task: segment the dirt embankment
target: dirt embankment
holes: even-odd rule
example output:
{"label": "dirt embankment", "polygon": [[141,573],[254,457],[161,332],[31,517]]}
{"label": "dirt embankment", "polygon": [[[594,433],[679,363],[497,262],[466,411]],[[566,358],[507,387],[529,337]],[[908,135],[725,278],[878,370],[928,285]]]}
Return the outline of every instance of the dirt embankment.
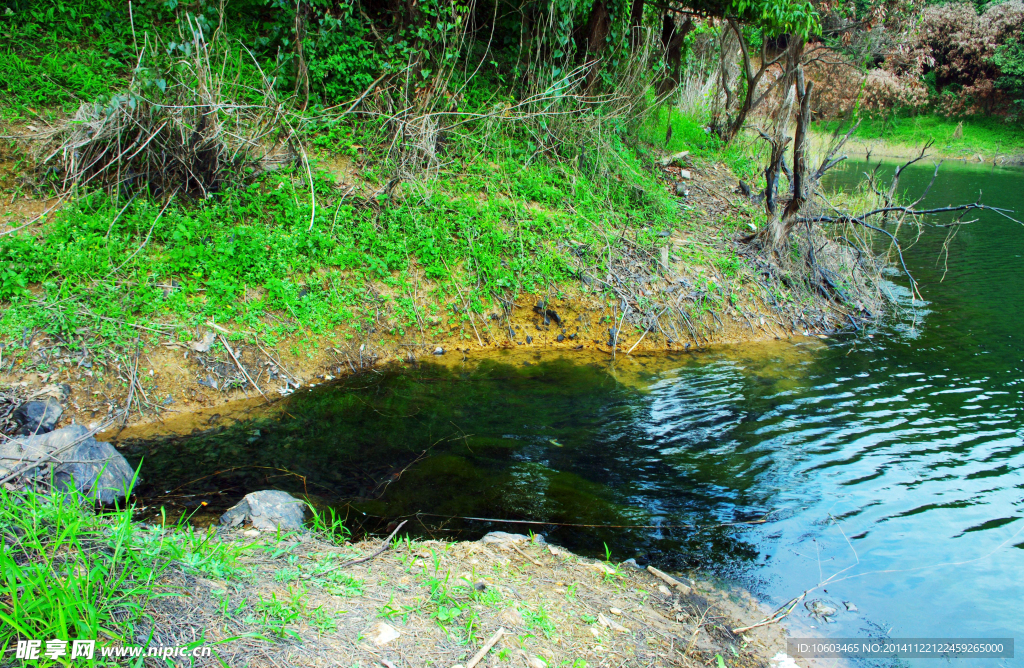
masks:
{"label": "dirt embankment", "polygon": [[477,319],[478,338],[462,323],[451,323],[448,334],[425,341],[416,337],[367,336],[363,340],[347,338],[344,333],[272,346],[256,337],[233,340],[235,332],[214,323],[201,329],[190,344],[167,341],[127,355],[105,355],[71,349],[47,335],[33,334],[23,358],[0,360],[0,420],[6,420],[7,431],[13,431],[12,412],[21,402],[55,397],[65,407],[58,426],[77,423],[93,427],[104,425],[105,435],[112,435],[129,425],[148,427],[135,434],[160,434],[166,421],[198,423],[262,409],[299,389],[315,386],[381,365],[412,363],[421,360],[452,364],[506,352],[519,353],[547,351],[612,358],[706,349],[732,343],[825,335],[830,329],[821,318],[806,329],[773,319],[744,317],[739,311],[707,318],[713,324],[696,337],[676,341],[658,332],[625,331],[615,337],[609,331],[620,328],[621,312],[597,297],[579,297],[547,300],[543,309],[536,307],[541,300],[526,298],[510,310]]}
{"label": "dirt embankment", "polygon": [[[163,580],[167,590],[183,594],[156,599],[151,610],[152,644],[181,645],[203,636],[224,665],[279,666],[525,666],[529,668],[601,666],[722,666],[746,668],[774,666],[785,659],[785,632],[777,624],[748,629],[769,614],[750,594],[635,566],[591,560],[525,536],[492,533],[478,542],[404,541],[383,545],[379,539],[337,546],[303,534],[280,535],[249,530],[220,532],[213,540],[238,553],[236,565],[249,575],[217,577],[172,569]],[[345,564],[374,554],[387,545],[391,548],[361,563]]]}

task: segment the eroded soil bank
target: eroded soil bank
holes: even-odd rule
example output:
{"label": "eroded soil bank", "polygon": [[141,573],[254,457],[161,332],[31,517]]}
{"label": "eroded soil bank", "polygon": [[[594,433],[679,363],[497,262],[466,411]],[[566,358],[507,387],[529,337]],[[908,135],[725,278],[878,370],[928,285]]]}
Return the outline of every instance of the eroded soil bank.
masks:
{"label": "eroded soil bank", "polygon": [[296,391],[386,364],[411,364],[423,359],[446,364],[504,354],[530,354],[549,351],[611,360],[670,352],[695,352],[726,344],[826,335],[834,325],[833,315],[823,307],[788,322],[777,316],[745,316],[742,310],[706,317],[710,325],[679,341],[659,332],[626,331],[621,325],[621,311],[597,298],[582,295],[565,299],[524,298],[508,311],[491,313],[477,320],[474,328],[452,321],[448,334],[427,340],[371,334],[359,341],[340,334],[291,345],[286,341],[273,348],[258,339],[234,342],[231,329],[210,322],[189,345],[171,341],[138,353],[133,359],[119,354],[105,360],[75,351],[44,335],[36,334],[29,343],[30,359],[8,366],[0,381],[5,390],[7,420],[20,402],[54,397],[65,407],[58,426],[77,423],[100,429],[105,439],[120,434],[125,427],[149,425],[145,430],[129,432],[136,436],[183,432],[176,425],[209,426],[212,416],[224,417],[257,409],[273,411],[273,402]]}

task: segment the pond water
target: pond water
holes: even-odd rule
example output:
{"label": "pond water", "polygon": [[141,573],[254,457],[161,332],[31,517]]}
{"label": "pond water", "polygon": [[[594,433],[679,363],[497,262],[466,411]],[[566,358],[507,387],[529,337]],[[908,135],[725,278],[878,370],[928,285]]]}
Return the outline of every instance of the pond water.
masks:
{"label": "pond water", "polygon": [[[134,447],[135,458],[146,452],[141,493],[153,503],[222,507],[254,489],[275,486],[339,507],[353,528],[380,532],[401,516],[420,534],[472,539],[489,530],[545,533],[549,540],[580,552],[653,562],[669,569],[699,568],[748,587],[769,604],[777,605],[832,576],[826,590],[811,595],[841,610],[831,624],[813,620],[802,606],[793,613],[796,622],[833,637],[886,633],[893,637],[1012,636],[1024,628],[1024,419],[1021,414],[1024,366],[1024,227],[986,213],[952,239],[947,266],[939,255],[948,230],[928,230],[906,256],[927,302],[907,305],[907,317],[872,332],[636,360],[499,357],[477,363],[380,371],[292,396],[277,419],[256,420],[221,430]],[[989,204],[1024,210],[1024,172],[945,164],[926,204],[941,205],[983,198]],[[901,183],[915,193],[931,178],[931,166],[912,167]],[[833,176],[833,187],[849,186],[865,166],[853,163]],[[964,660],[961,665],[1022,665],[1024,659]],[[532,522],[516,524],[464,518],[486,518]]]}

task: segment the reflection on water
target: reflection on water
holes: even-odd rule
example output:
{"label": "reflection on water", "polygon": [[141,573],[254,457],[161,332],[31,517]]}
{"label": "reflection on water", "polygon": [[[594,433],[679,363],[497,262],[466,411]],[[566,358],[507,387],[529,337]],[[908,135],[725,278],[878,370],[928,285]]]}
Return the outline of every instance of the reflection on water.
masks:
{"label": "reflection on water", "polygon": [[[1024,627],[1024,508],[1024,424],[1020,415],[1024,281],[1019,270],[1024,231],[1005,220],[984,220],[960,231],[952,243],[947,274],[938,258],[945,231],[928,231],[907,256],[932,310],[915,312],[920,320],[830,340],[777,343],[633,362],[576,363],[566,358],[511,358],[454,368],[427,365],[372,374],[292,397],[281,420],[245,423],[217,433],[145,445],[145,495],[168,502],[231,502],[247,490],[273,485],[345,508],[353,524],[381,530],[391,518],[420,513],[416,530],[440,536],[473,537],[490,529],[543,531],[552,541],[592,555],[609,546],[616,558],[638,557],[677,568],[702,567],[739,580],[776,604],[837,573],[821,596],[840,610],[832,625],[805,618],[820,633],[838,636],[890,630],[892,636],[1010,636]],[[927,204],[973,199],[982,183],[988,204],[1023,209],[1020,172],[949,169]],[[905,175],[902,185],[912,189],[932,175],[929,166]],[[530,520],[544,524],[500,524],[456,517]],[[165,492],[216,470],[220,474]]]}

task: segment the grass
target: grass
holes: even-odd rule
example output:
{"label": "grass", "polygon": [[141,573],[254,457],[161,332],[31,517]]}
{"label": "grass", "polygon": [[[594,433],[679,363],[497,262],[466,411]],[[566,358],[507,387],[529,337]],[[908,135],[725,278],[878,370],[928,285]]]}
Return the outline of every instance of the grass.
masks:
{"label": "grass", "polygon": [[[96,343],[129,345],[141,327],[181,329],[212,319],[272,338],[299,332],[319,335],[342,326],[361,334],[375,325],[371,315],[380,310],[395,313],[387,333],[402,335],[451,306],[465,319],[465,304],[478,313],[496,307],[495,295],[539,291],[570,279],[573,273],[565,247],[571,240],[585,250],[606,248],[625,227],[652,245],[657,232],[676,223],[674,203],[647,168],[642,150],[623,146],[613,157],[629,180],[591,174],[554,160],[530,159],[530,142],[512,136],[496,137],[485,155],[461,161],[459,168],[426,184],[412,184],[381,208],[361,198],[341,197],[329,173],[321,170],[313,180],[318,206],[310,229],[311,200],[299,174],[271,173],[207,201],[175,201],[166,206],[143,197],[126,203],[102,193],[88,193],[51,216],[39,233],[24,231],[0,237],[0,303],[6,303],[0,322],[0,339],[16,340],[27,326],[67,340],[86,330]],[[435,312],[426,312],[412,297],[428,284]],[[377,180],[372,167],[361,174],[369,185]],[[591,251],[591,260],[600,263],[600,252]],[[384,286],[374,294],[371,284]]]}
{"label": "grass", "polygon": [[[933,150],[946,156],[970,158],[980,154],[990,159],[999,155],[1010,155],[1019,156],[1024,154],[1024,129],[1020,124],[1008,123],[1004,119],[993,117],[971,117],[960,120],[948,118],[934,114],[907,117],[879,118],[863,118],[853,137],[863,140],[880,140],[890,144],[906,147],[919,148],[929,141],[934,141]],[[823,132],[831,132],[835,127],[835,122],[818,122],[816,127]],[[961,138],[955,136],[957,127],[961,127]]]}
{"label": "grass", "polygon": [[737,176],[752,184],[756,184],[763,176],[763,166],[757,142],[751,136],[741,135],[727,145],[714,133],[709,131],[706,120],[662,107],[654,112],[641,127],[638,134],[645,141],[671,154],[686,150],[690,152],[692,158],[698,161],[722,162]]}
{"label": "grass", "polygon": [[[134,509],[129,506],[97,514],[78,492],[45,494],[31,490],[16,492],[3,488],[0,494],[0,655],[12,652],[18,640],[97,640],[97,647],[136,645],[136,632],[151,602],[161,597],[180,595],[161,583],[172,566],[180,571],[218,578],[237,578],[245,576],[237,561],[245,546],[211,541],[212,534],[181,523],[170,528],[144,527],[132,521]],[[38,666],[63,665],[63,660],[43,657]]]}
{"label": "grass", "polygon": [[157,582],[167,563],[152,557],[163,548],[162,543],[145,541],[139,528],[132,524],[130,510],[102,517],[83,509],[79,495],[59,493],[50,498],[34,492],[19,494],[0,488],[0,533],[3,537],[0,561],[0,654],[12,650],[16,639],[106,639],[111,642],[123,642],[131,638],[132,625],[142,614],[146,601],[158,595]]}
{"label": "grass", "polygon": [[[377,550],[377,541],[339,547],[338,532],[300,536],[286,532],[266,532],[252,542],[240,531],[219,532],[195,529],[180,523],[165,527],[133,524],[131,507],[95,513],[78,495],[0,492],[0,656],[12,652],[18,639],[98,639],[97,648],[129,649],[147,637],[155,648],[173,636],[194,637],[188,648],[211,649],[220,665],[248,665],[258,655],[286,663],[297,647],[343,666],[364,658],[362,641],[373,637],[375,625],[384,621],[399,629],[399,637],[379,652],[440,655],[444,664],[464,663],[501,625],[510,636],[495,646],[488,658],[508,659],[526,652],[527,659],[562,666],[585,666],[609,650],[639,653],[628,665],[646,665],[670,648],[661,631],[646,627],[641,619],[628,620],[635,635],[618,635],[598,625],[612,598],[629,611],[641,602],[675,615],[674,601],[646,593],[657,586],[651,575],[633,570],[614,580],[603,579],[590,562],[562,550],[556,556],[533,544],[523,545],[531,558],[474,543],[419,542],[405,537],[373,561],[358,566],[343,577],[358,588],[343,595],[333,587],[338,570],[326,573],[339,560]],[[690,637],[701,632],[695,615],[686,607],[687,621],[678,626],[678,637]],[[564,598],[564,582],[582,583],[577,596]],[[295,568],[303,574],[300,580],[275,578],[275,574]],[[94,665],[125,665],[98,653]],[[40,659],[38,666],[70,665],[64,660]],[[533,559],[547,562],[534,570]]]}

